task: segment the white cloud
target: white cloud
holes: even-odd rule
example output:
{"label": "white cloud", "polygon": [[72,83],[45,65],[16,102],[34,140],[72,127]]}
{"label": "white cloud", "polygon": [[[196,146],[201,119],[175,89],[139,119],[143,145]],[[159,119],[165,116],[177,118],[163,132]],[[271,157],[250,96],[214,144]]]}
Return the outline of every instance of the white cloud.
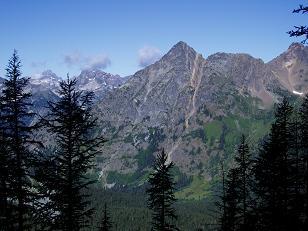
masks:
{"label": "white cloud", "polygon": [[67,54],[64,56],[64,63],[69,67],[76,65],[80,65],[82,58],[81,54],[78,52],[73,52],[75,53]]}
{"label": "white cloud", "polygon": [[46,66],[46,61],[40,61],[36,62],[31,62],[30,66],[33,68],[38,68],[36,69],[41,68],[45,68]]}
{"label": "white cloud", "polygon": [[109,57],[103,54],[100,54],[96,55],[88,57],[85,58],[85,68],[106,69],[104,68],[108,67],[111,63]]}
{"label": "white cloud", "polygon": [[149,46],[146,46],[138,50],[139,61],[138,59],[140,68],[141,67],[145,67],[153,63],[161,58],[161,52],[158,48]]}
{"label": "white cloud", "polygon": [[90,56],[84,56],[78,52],[73,52],[75,53],[67,54],[64,57],[64,63],[69,67],[76,66],[80,68],[81,69],[93,69],[91,68],[98,69],[104,69],[110,65],[112,63],[111,62],[108,56],[104,54],[98,54]]}

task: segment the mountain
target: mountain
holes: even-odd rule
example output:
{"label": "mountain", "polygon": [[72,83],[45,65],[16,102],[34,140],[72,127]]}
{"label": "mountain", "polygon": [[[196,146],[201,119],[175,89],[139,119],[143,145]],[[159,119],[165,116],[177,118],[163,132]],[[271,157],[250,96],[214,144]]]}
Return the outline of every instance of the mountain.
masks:
{"label": "mountain", "polygon": [[308,49],[302,44],[297,43],[293,43],[286,51],[268,63],[268,65],[273,73],[278,78],[282,85],[290,91],[296,94],[306,94],[308,91],[308,67],[307,65],[308,61]]}
{"label": "mountain", "polygon": [[[63,79],[50,70],[46,70],[40,74],[35,75],[30,77],[30,82],[28,88],[28,90],[32,92],[33,111],[39,114],[39,115],[43,115],[47,113],[47,101],[56,101],[58,98],[59,82]],[[81,90],[90,91],[94,91],[95,95],[95,100],[101,99],[107,92],[112,90],[122,85],[128,78],[123,78],[118,75],[113,75],[102,71],[97,69],[91,69],[82,71],[79,76],[74,76],[77,80],[77,89]],[[5,79],[0,77],[0,90]]]}
{"label": "mountain", "polygon": [[[78,76],[74,76],[77,81],[77,89],[87,91],[93,91],[99,96],[103,95],[107,92],[122,85],[126,80],[126,78],[122,78],[118,75],[113,75],[109,73],[104,72],[98,69],[91,69],[87,70],[83,70]],[[47,70],[38,75],[35,76],[30,79],[30,84],[33,90],[37,91],[48,90],[56,94],[59,88],[59,82],[63,79],[58,76],[50,70]]]}
{"label": "mountain", "polygon": [[[180,42],[175,45],[160,60],[128,77],[124,78],[94,69],[82,71],[77,77],[77,88],[83,90],[93,90],[96,94],[94,112],[98,119],[99,126],[95,132],[104,136],[108,141],[96,158],[99,177],[108,187],[116,185],[142,184],[149,172],[149,167],[152,163],[155,155],[160,149],[164,148],[168,154],[169,161],[175,162],[175,174],[179,184],[187,187],[177,196],[185,198],[191,197],[197,189],[191,190],[190,185],[200,188],[198,198],[207,195],[206,189],[213,178],[217,175],[220,162],[230,163],[241,134],[246,134],[252,145],[256,145],[261,137],[267,133],[273,118],[273,105],[285,96],[295,100],[308,92],[308,48],[295,42],[283,53],[267,63],[248,54],[216,53],[205,58],[184,42]],[[46,101],[58,99],[57,92],[61,78],[56,75],[51,71],[46,71],[30,80],[30,85],[33,95],[34,111],[42,114],[46,113]]]}
{"label": "mountain", "polygon": [[[163,147],[167,152],[169,159],[175,163],[179,174],[184,174],[188,176],[198,176],[210,180],[216,175],[220,160],[230,160],[242,132],[248,135],[250,140],[254,143],[267,132],[272,118],[272,105],[284,96],[295,97],[293,90],[286,85],[284,79],[296,78],[295,73],[303,72],[299,68],[308,67],[307,59],[302,56],[302,52],[297,52],[298,46],[306,52],[308,48],[294,43],[286,52],[293,53],[292,59],[301,60],[300,65],[296,65],[291,73],[279,72],[274,68],[282,65],[288,59],[283,59],[279,56],[271,62],[266,63],[247,54],[216,53],[205,59],[192,48],[183,42],[179,42],[165,55],[158,61],[133,75],[127,82],[117,89],[108,93],[104,99],[97,104],[96,111],[101,127],[101,131],[110,141],[104,146],[101,156],[97,157],[101,179],[109,184],[117,182],[125,184],[143,180],[153,159],[153,154]],[[307,85],[304,81],[301,89],[306,89]],[[307,77],[305,70],[303,76]]]}
{"label": "mountain", "polygon": [[89,69],[87,70],[83,70],[80,74],[80,75],[76,77],[77,81],[77,85],[78,89],[86,91],[94,91],[95,94],[100,98],[102,97],[109,91],[119,87],[120,86],[126,81],[126,78],[122,78],[118,75],[113,75],[109,73],[104,72],[98,69]]}

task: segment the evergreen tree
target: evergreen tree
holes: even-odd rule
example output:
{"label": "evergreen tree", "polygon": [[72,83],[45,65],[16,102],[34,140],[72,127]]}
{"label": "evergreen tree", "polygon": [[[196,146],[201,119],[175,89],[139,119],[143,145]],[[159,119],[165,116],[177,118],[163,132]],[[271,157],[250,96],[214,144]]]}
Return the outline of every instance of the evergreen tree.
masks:
{"label": "evergreen tree", "polygon": [[224,164],[225,163],[221,162],[221,178],[222,190],[219,197],[219,201],[216,202],[216,206],[218,207],[220,211],[219,222],[220,230],[222,231],[227,230],[226,221],[226,214],[227,210],[226,205],[226,173],[224,168]]}
{"label": "evergreen tree", "polygon": [[300,148],[300,167],[299,174],[301,178],[302,187],[300,191],[301,196],[303,205],[303,209],[301,217],[302,217],[304,225],[304,230],[308,230],[308,95],[306,95],[300,109]]}
{"label": "evergreen tree", "polygon": [[267,139],[265,139],[260,150],[254,167],[255,183],[254,189],[258,200],[258,206],[257,210],[258,216],[258,230],[288,230],[288,224],[294,224],[290,220],[289,205],[290,199],[289,190],[292,183],[290,182],[289,159],[289,154],[291,135],[291,119],[293,108],[285,98],[282,103],[279,104],[275,114],[275,121],[272,125],[270,133]]}
{"label": "evergreen tree", "polygon": [[237,188],[238,180],[237,178],[239,174],[238,174],[237,170],[233,169],[230,169],[227,175],[226,182],[226,189],[224,201],[225,205],[225,217],[224,226],[222,230],[223,231],[233,231],[237,230],[237,225],[238,219],[237,214],[239,209],[238,206],[238,202],[237,197],[238,199],[238,193]]}
{"label": "evergreen tree", "polygon": [[161,231],[178,230],[173,223],[177,218],[175,211],[172,205],[176,200],[174,194],[174,184],[173,178],[171,174],[171,170],[174,165],[173,162],[167,163],[167,156],[164,150],[157,156],[157,157],[154,163],[154,172],[150,175],[149,182],[150,186],[147,190],[148,198],[148,207],[153,211],[152,218],[152,230]]}
{"label": "evergreen tree", "polygon": [[237,192],[236,196],[237,196],[238,209],[237,213],[238,221],[238,230],[247,230],[252,221],[249,218],[249,214],[251,206],[251,192],[250,188],[251,180],[251,168],[252,164],[249,147],[246,140],[246,136],[242,135],[240,143],[238,147],[237,153],[235,157],[235,165],[234,169],[237,174],[236,178],[237,178],[239,184],[236,184]]}
{"label": "evergreen tree", "polygon": [[[29,145],[35,143],[32,138],[32,134],[34,127],[29,125],[29,122],[34,115],[34,113],[30,112],[31,102],[31,93],[26,91],[29,80],[28,78],[21,77],[21,64],[18,56],[16,50],[15,50],[12,57],[9,61],[6,71],[7,72],[3,90],[0,98],[1,112],[1,131],[2,141],[4,137],[6,147],[2,147],[2,153],[1,157],[4,161],[1,165],[1,170],[4,171],[4,175],[11,176],[6,180],[10,181],[5,183],[2,180],[2,188],[6,184],[10,188],[6,188],[7,192],[6,197],[15,208],[14,215],[12,212],[10,216],[15,220],[10,222],[14,224],[16,230],[26,230],[27,218],[29,215],[29,207],[32,195],[30,179],[30,172],[32,168],[32,156],[29,150]],[[2,154],[6,152],[6,156]],[[9,167],[9,171],[5,168]],[[10,170],[13,174],[9,174]],[[8,162],[9,160],[9,166],[7,166]]]}
{"label": "evergreen tree", "polygon": [[112,222],[110,221],[111,219],[109,213],[107,209],[107,207],[106,202],[104,206],[103,216],[101,222],[101,226],[99,228],[100,231],[110,231],[112,228]]}
{"label": "evergreen tree", "polygon": [[92,92],[84,92],[76,90],[76,79],[71,79],[68,77],[66,81],[60,82],[60,88],[59,92],[60,98],[58,102],[49,102],[49,106],[50,112],[44,121],[47,129],[55,139],[56,146],[55,151],[45,162],[42,166],[46,168],[38,172],[39,185],[43,186],[43,190],[42,194],[47,193],[46,201],[48,201],[44,211],[51,216],[52,228],[68,231],[76,231],[88,226],[89,219],[91,218],[94,209],[90,207],[89,195],[87,192],[88,186],[95,182],[89,179],[86,174],[93,166],[93,158],[97,152],[97,148],[105,141],[100,137],[93,137],[93,133],[96,126],[96,120],[91,113],[93,96]]}
{"label": "evergreen tree", "polygon": [[292,225],[293,230],[300,230],[303,222],[304,200],[303,194],[304,186],[304,163],[301,156],[302,151],[301,142],[301,124],[299,118],[298,113],[294,113],[291,125],[291,131],[292,129],[291,136],[289,142],[289,159],[288,163],[289,169],[289,179],[290,183],[288,189],[289,205],[288,203],[290,221],[294,221]]}
{"label": "evergreen tree", "polygon": [[3,231],[9,230],[9,224],[13,222],[9,220],[11,215],[10,209],[11,205],[9,199],[9,187],[10,171],[10,167],[11,165],[9,155],[8,144],[4,134],[3,135],[3,131],[0,131],[0,209],[0,230],[5,230]]}

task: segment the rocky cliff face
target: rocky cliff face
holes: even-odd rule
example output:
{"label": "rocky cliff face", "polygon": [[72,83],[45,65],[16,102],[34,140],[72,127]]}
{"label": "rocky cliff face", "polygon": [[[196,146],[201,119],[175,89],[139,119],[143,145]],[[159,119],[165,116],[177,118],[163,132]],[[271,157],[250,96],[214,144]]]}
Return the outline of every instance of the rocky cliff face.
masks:
{"label": "rocky cliff face", "polygon": [[[139,177],[147,173],[148,166],[152,159],[151,154],[161,148],[165,148],[170,160],[174,161],[181,171],[187,174],[202,174],[210,179],[215,173],[214,169],[220,159],[228,158],[233,153],[237,139],[241,133],[246,133],[255,141],[265,133],[270,121],[269,113],[273,103],[283,96],[290,94],[291,89],[285,83],[284,78],[296,78],[293,73],[303,72],[297,68],[308,67],[307,57],[301,53],[307,52],[307,48],[297,45],[292,45],[287,52],[291,52],[296,60],[302,60],[300,65],[296,66],[291,74],[285,72],[279,73],[273,68],[281,65],[282,61],[278,58],[267,64],[246,54],[235,54],[219,53],[212,55],[205,59],[193,49],[183,42],[179,42],[164,56],[157,62],[134,74],[124,85],[108,94],[99,104],[96,112],[105,135],[110,139],[98,160],[100,164],[101,176],[109,182],[123,176],[132,175]],[[123,174],[114,176],[114,171]],[[108,172],[113,174],[108,181]],[[305,51],[298,52],[298,48]],[[307,84],[300,89],[306,88]]]}
{"label": "rocky cliff face", "polygon": [[297,43],[293,43],[286,51],[268,63],[268,65],[273,74],[278,78],[281,84],[291,92],[295,94],[306,94],[308,91],[308,65],[307,67],[308,59],[308,48],[301,44]]}
{"label": "rocky cliff face", "polygon": [[90,69],[88,70],[83,70],[80,74],[80,75],[76,77],[77,81],[77,88],[81,90],[88,91],[93,91],[95,94],[97,98],[101,98],[108,92],[122,85],[126,80],[125,78],[122,78],[118,75],[113,75],[109,73],[107,73],[97,69]]}

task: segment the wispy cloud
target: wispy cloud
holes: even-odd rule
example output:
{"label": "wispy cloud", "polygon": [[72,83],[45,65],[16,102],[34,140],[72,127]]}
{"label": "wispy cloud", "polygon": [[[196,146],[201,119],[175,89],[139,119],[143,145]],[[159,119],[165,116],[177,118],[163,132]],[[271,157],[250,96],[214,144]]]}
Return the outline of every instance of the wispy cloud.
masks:
{"label": "wispy cloud", "polygon": [[162,57],[161,52],[158,48],[149,46],[144,46],[143,48],[139,49],[138,54],[138,58],[139,66],[141,67],[145,67],[153,63]]}
{"label": "wispy cloud", "polygon": [[84,63],[86,68],[91,68],[104,69],[110,65],[111,65],[111,61],[110,61],[109,57],[103,54],[99,54],[97,55],[96,55],[88,57],[85,58],[85,63]]}
{"label": "wispy cloud", "polygon": [[73,52],[75,53],[66,54],[64,57],[64,63],[69,67],[75,66],[80,68],[81,69],[93,69],[91,68],[100,69],[104,69],[111,65],[111,62],[108,56],[104,54],[98,54],[90,56],[85,56],[78,52]]}
{"label": "wispy cloud", "polygon": [[32,68],[40,69],[41,68],[45,68],[46,66],[46,61],[39,61],[37,62],[31,62],[30,65]]}
{"label": "wispy cloud", "polygon": [[80,53],[79,52],[75,52],[73,53],[72,53],[64,55],[64,63],[69,67],[77,65],[78,66],[80,65],[82,57]]}

